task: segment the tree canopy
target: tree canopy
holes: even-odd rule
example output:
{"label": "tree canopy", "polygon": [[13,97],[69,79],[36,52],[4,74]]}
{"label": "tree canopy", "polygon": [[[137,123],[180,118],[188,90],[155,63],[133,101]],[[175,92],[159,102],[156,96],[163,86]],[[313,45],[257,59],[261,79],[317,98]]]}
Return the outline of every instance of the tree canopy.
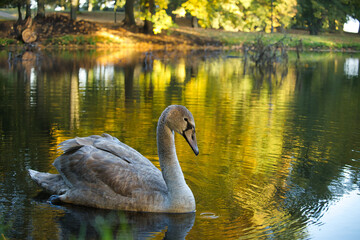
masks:
{"label": "tree canopy", "polygon": [[315,35],[323,29],[328,29],[333,31],[337,30],[341,30],[343,25],[346,21],[348,16],[356,16],[351,12],[356,12],[354,6],[357,1],[343,0],[297,0],[298,4],[297,6],[298,12],[296,19],[298,25],[306,26],[311,34]]}

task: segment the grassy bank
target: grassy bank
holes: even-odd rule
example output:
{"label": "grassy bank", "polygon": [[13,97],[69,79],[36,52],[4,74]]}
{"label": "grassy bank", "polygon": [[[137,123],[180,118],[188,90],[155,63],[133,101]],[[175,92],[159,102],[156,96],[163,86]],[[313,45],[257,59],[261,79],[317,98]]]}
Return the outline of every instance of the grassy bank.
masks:
{"label": "grassy bank", "polygon": [[[317,50],[340,51],[360,51],[360,35],[347,33],[322,33],[321,35],[313,36],[309,35],[307,32],[303,31],[288,33],[256,33],[234,32],[230,32],[214,30],[197,29],[199,30],[188,30],[190,34],[194,34],[212,39],[221,43],[226,46],[240,46],[243,44],[251,44],[256,42],[259,37],[264,42],[268,44],[274,43],[282,39],[283,43],[289,48],[294,48],[299,45],[300,41],[304,50]],[[179,29],[179,31],[187,31],[183,29]]]}
{"label": "grassy bank", "polygon": [[[114,30],[106,35],[106,31],[103,31],[88,35],[80,34],[65,34],[61,36],[56,36],[50,37],[40,42],[40,46],[47,47],[61,46],[65,48],[71,46],[96,48],[97,47],[105,47],[120,48],[124,46],[128,47],[145,45],[151,48],[151,44],[155,48],[161,48],[162,45],[169,47],[174,47],[179,46],[183,48],[186,44],[189,48],[214,47],[239,48],[244,44],[254,44],[260,37],[264,43],[269,44],[282,40],[286,47],[292,49],[301,44],[303,50],[310,51],[360,51],[360,36],[353,34],[327,34],[316,36],[312,36],[305,34],[285,34],[275,33],[271,34],[263,33],[237,33],[213,30],[195,29],[181,27],[172,30],[167,34],[151,36],[146,36],[140,33],[135,33],[121,34]],[[11,45],[22,45],[21,41],[17,41],[12,38],[4,37],[0,39],[0,46],[5,47]]]}

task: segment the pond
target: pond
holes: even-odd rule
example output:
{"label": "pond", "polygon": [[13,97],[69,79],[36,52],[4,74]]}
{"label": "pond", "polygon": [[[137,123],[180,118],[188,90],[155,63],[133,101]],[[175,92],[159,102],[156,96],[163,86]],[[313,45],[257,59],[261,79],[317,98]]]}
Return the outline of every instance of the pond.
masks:
{"label": "pond", "polygon": [[[237,52],[191,52],[187,55],[168,52],[139,54],[126,51],[58,51],[26,52],[22,55],[1,51],[0,59],[0,236],[13,239],[123,238],[190,239],[360,239],[360,197],[360,99],[359,54],[303,53],[299,61],[290,53],[288,64],[279,63],[269,71],[246,62]],[[158,118],[165,107],[172,104],[185,105],[195,116],[199,154],[195,156],[183,138],[177,134],[175,139],[178,157],[186,180],[195,195],[197,210],[195,214],[161,214],[108,211],[68,205],[55,206],[47,203],[47,197],[28,176],[27,169],[57,173],[51,162],[62,153],[56,148],[59,143],[72,137],[108,133],[137,150],[159,167],[156,144],[156,126]]]}

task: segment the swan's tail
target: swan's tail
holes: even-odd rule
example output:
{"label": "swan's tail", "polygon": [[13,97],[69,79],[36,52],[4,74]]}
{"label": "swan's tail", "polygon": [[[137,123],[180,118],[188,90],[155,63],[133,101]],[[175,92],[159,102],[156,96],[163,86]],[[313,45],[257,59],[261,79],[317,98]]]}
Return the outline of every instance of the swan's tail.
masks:
{"label": "swan's tail", "polygon": [[65,183],[63,179],[60,174],[54,174],[39,172],[35,170],[29,169],[28,170],[29,174],[31,178],[32,179],[42,188],[47,192],[50,194],[61,195],[65,193],[69,188]]}

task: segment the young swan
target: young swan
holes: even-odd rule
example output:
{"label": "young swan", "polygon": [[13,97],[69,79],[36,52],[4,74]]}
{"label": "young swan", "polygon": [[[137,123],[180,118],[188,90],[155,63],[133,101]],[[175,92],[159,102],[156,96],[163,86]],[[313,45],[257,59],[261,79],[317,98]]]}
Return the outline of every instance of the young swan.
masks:
{"label": "young swan", "polygon": [[62,202],[99,208],[135,211],[180,213],[195,212],[195,200],[192,192],[186,183],[177,158],[174,139],[174,132],[181,133],[197,156],[199,152],[195,134],[195,123],[191,112],[183,106],[177,105],[171,105],[165,109],[158,120],[157,131],[157,141],[159,160],[161,168],[161,172],[147,159],[134,149],[121,142],[116,138],[104,133],[102,136],[95,135],[87,137],[70,139],[58,144],[64,153],[55,160],[54,165],[60,174],[44,173],[29,169],[30,177],[48,193],[53,194],[49,200],[52,204]]}

